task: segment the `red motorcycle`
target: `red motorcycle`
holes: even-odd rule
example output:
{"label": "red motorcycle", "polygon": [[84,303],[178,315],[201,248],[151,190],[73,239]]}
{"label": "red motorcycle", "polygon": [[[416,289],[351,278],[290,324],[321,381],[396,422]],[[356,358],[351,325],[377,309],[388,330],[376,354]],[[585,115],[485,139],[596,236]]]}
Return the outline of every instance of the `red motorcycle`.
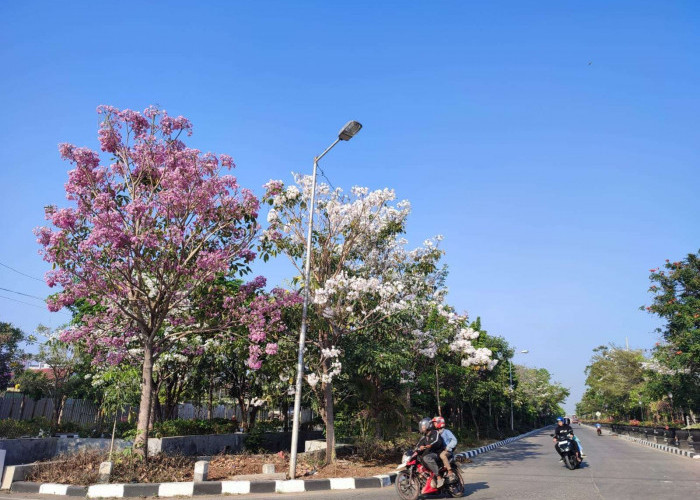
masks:
{"label": "red motorcycle", "polygon": [[422,462],[419,453],[413,450],[409,450],[404,454],[402,462],[397,468],[398,473],[395,482],[396,491],[402,500],[417,500],[421,495],[438,494],[447,494],[452,497],[462,497],[464,492],[464,484],[460,470],[453,457],[450,458],[450,464],[455,477],[450,480],[447,475],[447,470],[438,456],[437,460],[440,467],[437,476]]}

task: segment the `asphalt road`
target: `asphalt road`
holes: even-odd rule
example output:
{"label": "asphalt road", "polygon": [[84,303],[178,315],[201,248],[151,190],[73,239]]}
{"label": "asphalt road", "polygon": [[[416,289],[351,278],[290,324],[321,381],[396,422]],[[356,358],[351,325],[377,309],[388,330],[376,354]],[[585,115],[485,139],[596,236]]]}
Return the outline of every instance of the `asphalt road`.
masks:
{"label": "asphalt road", "polygon": [[[607,435],[598,437],[592,429],[575,426],[575,431],[582,441],[587,455],[582,468],[570,472],[558,459],[549,432],[545,431],[476,457],[473,463],[463,467],[466,489],[465,498],[472,500],[500,499],[545,500],[624,500],[628,499],[641,500],[687,500],[700,498],[700,461],[666,453]],[[381,489],[309,492],[296,494],[259,494],[236,497],[194,497],[206,500],[213,500],[238,498],[254,500],[267,499],[330,499],[334,500],[363,499],[381,500],[398,498],[393,487]],[[0,494],[0,500],[58,499],[64,496]],[[434,495],[426,498],[441,498]]]}

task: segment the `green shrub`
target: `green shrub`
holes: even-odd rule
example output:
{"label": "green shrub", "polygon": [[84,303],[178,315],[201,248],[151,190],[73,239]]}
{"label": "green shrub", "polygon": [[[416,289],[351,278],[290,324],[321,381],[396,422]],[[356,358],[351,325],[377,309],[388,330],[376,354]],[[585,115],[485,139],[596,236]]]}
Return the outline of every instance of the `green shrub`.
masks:
{"label": "green shrub", "polygon": [[25,436],[32,437],[38,437],[43,434],[47,436],[51,435],[52,429],[51,422],[44,418],[36,418],[28,421],[22,421],[11,419],[0,420],[0,438],[17,438]]}

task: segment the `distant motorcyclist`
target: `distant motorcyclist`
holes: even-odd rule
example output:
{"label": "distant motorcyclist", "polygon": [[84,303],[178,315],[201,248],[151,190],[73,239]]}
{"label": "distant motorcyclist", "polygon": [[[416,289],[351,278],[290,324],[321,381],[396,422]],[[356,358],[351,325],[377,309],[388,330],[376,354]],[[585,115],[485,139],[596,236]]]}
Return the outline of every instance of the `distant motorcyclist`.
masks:
{"label": "distant motorcyclist", "polygon": [[[426,417],[419,422],[419,431],[422,436],[415,449],[420,452],[422,461],[430,470],[435,476],[432,481],[439,475],[439,467],[437,463],[438,454],[442,452],[445,448],[444,441],[430,418]],[[432,489],[436,488],[436,484],[431,484]]]}
{"label": "distant motorcyclist", "polygon": [[554,436],[553,440],[555,444],[555,450],[560,456],[560,461],[563,461],[563,455],[560,451],[556,444],[559,440],[566,437],[567,439],[570,434],[572,437],[572,444],[574,447],[577,455],[580,460],[581,458],[580,453],[577,441],[574,437],[574,432],[570,425],[566,423],[562,417],[557,417],[557,426],[554,430]]}

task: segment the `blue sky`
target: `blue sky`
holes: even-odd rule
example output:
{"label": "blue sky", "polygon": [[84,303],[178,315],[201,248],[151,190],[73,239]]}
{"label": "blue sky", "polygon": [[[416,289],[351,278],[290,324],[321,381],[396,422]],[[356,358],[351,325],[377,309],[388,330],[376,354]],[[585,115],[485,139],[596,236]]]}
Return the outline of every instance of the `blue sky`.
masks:
{"label": "blue sky", "polygon": [[[62,203],[68,165],[58,159],[57,144],[64,141],[97,148],[95,109],[100,103],[139,110],[152,103],[193,120],[195,132],[188,145],[234,156],[240,182],[262,194],[261,185],[271,178],[290,179],[290,171],[310,172],[312,157],[324,149],[347,119],[361,120],[365,128],[350,142],[341,144],[323,160],[323,168],[335,186],[391,187],[414,205],[407,236],[414,246],[433,234],[445,235],[451,304],[481,318],[486,329],[531,352],[515,361],[546,368],[573,392],[566,407],[571,410],[583,391],[585,368],[593,347],[610,342],[648,348],[656,339],[654,318],[637,309],[648,301],[648,269],[700,249],[698,152],[700,104],[700,7],[696,2],[594,1],[540,1],[499,2],[143,2],[0,2],[0,211],[0,262],[40,279],[47,268],[38,255],[31,229],[43,222],[43,205]],[[69,318],[67,313],[52,314],[6,297],[37,305],[35,299],[0,290],[0,318],[32,331],[39,322],[55,327]],[[0,267],[0,287],[43,297],[49,290],[41,283]],[[292,275],[291,267],[281,261],[258,268],[276,285]]]}

